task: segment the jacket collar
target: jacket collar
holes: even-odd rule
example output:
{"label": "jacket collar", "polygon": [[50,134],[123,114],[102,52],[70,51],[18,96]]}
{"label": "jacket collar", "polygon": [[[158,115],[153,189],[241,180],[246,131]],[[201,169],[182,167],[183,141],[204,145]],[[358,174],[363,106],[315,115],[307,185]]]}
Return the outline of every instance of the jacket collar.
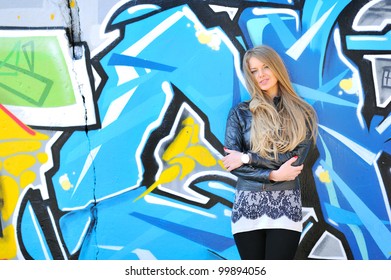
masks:
{"label": "jacket collar", "polygon": [[273,98],[273,102],[276,107],[278,106],[281,100],[281,97],[282,96],[278,95]]}

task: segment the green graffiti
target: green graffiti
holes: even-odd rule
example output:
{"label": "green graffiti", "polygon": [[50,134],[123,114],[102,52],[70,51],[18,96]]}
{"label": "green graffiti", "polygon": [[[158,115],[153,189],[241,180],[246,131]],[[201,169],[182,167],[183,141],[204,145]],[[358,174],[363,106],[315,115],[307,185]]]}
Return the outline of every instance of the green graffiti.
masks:
{"label": "green graffiti", "polygon": [[56,36],[34,36],[30,37],[1,37],[0,52],[0,104],[19,106],[36,107],[44,108],[65,106],[75,104],[75,98],[72,83],[70,78],[68,66],[64,57],[64,55]]}

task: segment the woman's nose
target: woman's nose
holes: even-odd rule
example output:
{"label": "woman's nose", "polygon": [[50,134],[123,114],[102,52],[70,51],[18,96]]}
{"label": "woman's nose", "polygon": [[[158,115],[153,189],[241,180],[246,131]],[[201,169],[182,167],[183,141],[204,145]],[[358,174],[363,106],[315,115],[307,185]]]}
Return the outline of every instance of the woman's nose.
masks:
{"label": "woman's nose", "polygon": [[258,70],[258,76],[261,77],[265,74],[264,73],[263,69],[259,69],[261,70]]}

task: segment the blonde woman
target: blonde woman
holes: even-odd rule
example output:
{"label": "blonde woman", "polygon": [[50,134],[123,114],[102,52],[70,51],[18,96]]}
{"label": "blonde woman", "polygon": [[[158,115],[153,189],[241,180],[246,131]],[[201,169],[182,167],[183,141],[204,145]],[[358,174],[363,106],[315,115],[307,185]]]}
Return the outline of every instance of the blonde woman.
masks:
{"label": "blonde woman", "polygon": [[232,213],[232,231],[241,259],[293,259],[299,242],[302,229],[302,210],[299,175],[303,168],[303,163],[317,135],[317,123],[316,114],[312,107],[307,103],[294,91],[286,68],[281,58],[276,51],[269,47],[262,45],[249,50],[245,54],[243,60],[243,71],[247,88],[252,98],[248,101],[242,102],[230,110],[226,126],[224,167],[237,177],[235,198]]}

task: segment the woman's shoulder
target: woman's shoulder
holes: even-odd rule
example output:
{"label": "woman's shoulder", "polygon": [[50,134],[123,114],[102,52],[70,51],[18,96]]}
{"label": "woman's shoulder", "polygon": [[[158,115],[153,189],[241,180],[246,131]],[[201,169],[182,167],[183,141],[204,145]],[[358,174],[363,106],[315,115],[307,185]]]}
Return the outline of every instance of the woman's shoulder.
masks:
{"label": "woman's shoulder", "polygon": [[233,107],[232,109],[237,111],[238,110],[247,110],[249,109],[249,105],[250,101],[243,101],[241,102],[240,102],[234,106]]}
{"label": "woman's shoulder", "polygon": [[229,116],[232,117],[234,117],[240,119],[247,119],[252,117],[251,113],[249,109],[249,101],[243,101],[236,104],[236,105],[231,108]]}

